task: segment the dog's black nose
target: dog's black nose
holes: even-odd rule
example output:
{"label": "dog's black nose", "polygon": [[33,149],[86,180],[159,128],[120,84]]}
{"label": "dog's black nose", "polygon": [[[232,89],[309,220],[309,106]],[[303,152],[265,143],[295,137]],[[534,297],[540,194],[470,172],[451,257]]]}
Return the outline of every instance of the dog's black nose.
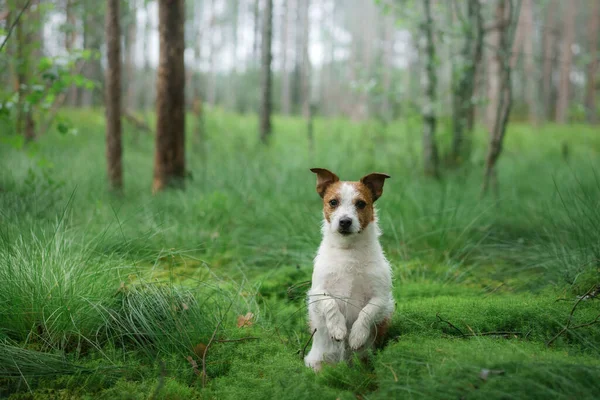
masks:
{"label": "dog's black nose", "polygon": [[352,219],[347,217],[340,219],[339,224],[342,229],[347,230],[352,224]]}

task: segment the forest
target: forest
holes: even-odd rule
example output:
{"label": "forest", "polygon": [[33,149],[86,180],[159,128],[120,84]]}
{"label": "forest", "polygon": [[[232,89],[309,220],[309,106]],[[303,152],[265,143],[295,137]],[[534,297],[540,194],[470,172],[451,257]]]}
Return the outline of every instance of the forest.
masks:
{"label": "forest", "polygon": [[[597,398],[600,388],[600,92],[600,0],[0,0],[0,399],[377,399],[400,398],[418,399]],[[327,365],[317,374],[302,361],[314,338],[308,326],[307,299],[323,218],[323,202],[315,191],[314,167],[332,169],[341,179],[355,181],[372,171],[391,175],[377,204],[381,244],[392,269],[395,309],[383,345],[359,359]]]}

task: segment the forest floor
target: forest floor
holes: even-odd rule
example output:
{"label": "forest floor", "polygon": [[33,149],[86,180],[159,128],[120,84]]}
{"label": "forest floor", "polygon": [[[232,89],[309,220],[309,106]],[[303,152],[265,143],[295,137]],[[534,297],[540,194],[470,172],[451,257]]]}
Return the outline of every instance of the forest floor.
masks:
{"label": "forest floor", "polygon": [[[499,194],[481,198],[480,189],[486,145],[484,131],[473,136],[473,157],[460,168],[444,168],[442,181],[425,180],[420,173],[420,124],[417,117],[385,126],[375,122],[353,123],[342,120],[315,120],[315,148],[310,151],[301,119],[276,118],[274,136],[268,149],[257,144],[256,118],[212,112],[206,117],[203,143],[193,133],[193,121],[189,120],[187,189],[151,195],[153,139],[124,125],[124,194],[109,194],[106,183],[103,114],[98,111],[80,111],[69,114],[77,131],[64,134],[51,132],[34,144],[21,148],[18,139],[0,135],[0,325],[0,396],[16,399],[79,398],[134,399],[249,398],[331,399],[424,398],[596,398],[600,388],[600,135],[585,125],[531,127],[520,123],[510,124],[499,168]],[[330,168],[343,179],[353,180],[374,170],[392,175],[378,204],[383,246],[393,267],[396,310],[386,346],[370,355],[367,365],[357,362],[328,366],[318,375],[305,367],[301,357],[311,336],[307,328],[305,293],[309,286],[313,257],[320,240],[321,203],[310,167]],[[439,139],[442,152],[449,147],[449,126],[442,120]]]}

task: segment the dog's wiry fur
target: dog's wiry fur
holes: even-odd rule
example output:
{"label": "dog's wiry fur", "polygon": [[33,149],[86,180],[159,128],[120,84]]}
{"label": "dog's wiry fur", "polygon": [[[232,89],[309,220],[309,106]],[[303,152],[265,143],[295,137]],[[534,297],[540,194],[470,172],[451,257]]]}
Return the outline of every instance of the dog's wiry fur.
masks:
{"label": "dog's wiry fur", "polygon": [[305,364],[316,371],[320,370],[323,362],[333,363],[348,359],[353,351],[363,351],[372,347],[385,328],[394,309],[391,269],[385,257],[378,239],[380,235],[374,202],[382,195],[384,180],[390,176],[376,173],[365,176],[358,182],[343,182],[333,173],[326,169],[311,169],[317,176],[317,191],[323,199],[324,215],[322,230],[323,238],[314,262],[312,286],[308,293],[308,307],[311,333],[316,329],[311,350],[305,358]]}

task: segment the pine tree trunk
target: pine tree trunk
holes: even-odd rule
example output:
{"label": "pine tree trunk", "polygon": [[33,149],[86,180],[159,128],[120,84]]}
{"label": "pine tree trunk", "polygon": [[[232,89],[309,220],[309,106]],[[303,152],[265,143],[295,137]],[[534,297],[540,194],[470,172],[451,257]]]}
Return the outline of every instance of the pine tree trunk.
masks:
{"label": "pine tree trunk", "polygon": [[435,138],[436,122],[435,107],[437,99],[436,92],[437,80],[435,68],[435,51],[433,39],[433,21],[431,13],[431,0],[423,0],[424,12],[424,20],[421,24],[421,32],[420,43],[424,61],[424,66],[422,74],[423,96],[423,102],[421,110],[423,122],[423,154],[424,172],[426,176],[439,177],[438,154]]}
{"label": "pine tree trunk", "polygon": [[106,123],[106,148],[107,168],[109,185],[112,190],[121,191],[123,187],[122,162],[122,137],[121,114],[121,34],[119,12],[120,0],[107,0],[106,21],[105,29],[107,52],[106,84],[105,91]]}
{"label": "pine tree trunk", "polygon": [[266,0],[265,2],[263,34],[262,38],[261,71],[261,99],[260,122],[260,138],[263,143],[267,143],[272,130],[271,123],[271,115],[272,101],[271,97],[272,85],[271,67],[272,57],[271,49],[272,35],[272,8],[273,0]]}
{"label": "pine tree trunk", "polygon": [[[25,10],[15,26],[16,34],[16,63],[15,86],[18,93],[17,105],[16,128],[17,133],[22,135],[27,143],[35,139],[35,125],[32,107],[26,105],[26,98],[30,92],[32,55],[31,46],[31,27],[35,22],[31,20],[30,10]],[[21,1],[18,6],[20,10],[27,6],[27,2]]]}
{"label": "pine tree trunk", "polygon": [[290,75],[287,69],[288,67],[288,54],[289,32],[289,2],[285,1],[283,5],[284,9],[282,19],[282,46],[281,50],[282,56],[282,62],[281,73],[282,79],[281,102],[282,114],[289,115],[291,111],[290,86]]}
{"label": "pine tree trunk", "polygon": [[259,45],[260,41],[259,37],[260,27],[260,0],[254,0],[253,15],[253,52],[252,54],[254,63],[258,63],[259,51]]}
{"label": "pine tree trunk", "polygon": [[596,100],[596,77],[598,73],[598,68],[599,64],[598,57],[599,57],[598,50],[599,45],[598,41],[600,22],[600,1],[594,0],[594,5],[589,18],[588,32],[589,50],[590,61],[587,66],[586,88],[585,101],[587,121],[592,124],[597,124],[598,120]]}
{"label": "pine tree trunk", "polygon": [[184,0],[159,0],[159,63],[158,68],[156,110],[157,115],[153,189],[154,194],[168,187],[184,188],[185,168],[185,77],[184,54],[185,47],[184,38]]}
{"label": "pine tree trunk", "polygon": [[309,44],[310,40],[309,36],[310,30],[309,16],[310,4],[310,0],[304,0],[303,9],[303,44],[302,83],[302,103],[303,101],[302,112],[307,124],[307,137],[310,151],[314,150],[313,113],[311,86],[311,61],[309,55]]}
{"label": "pine tree trunk", "polygon": [[213,106],[216,104],[217,91],[216,84],[216,43],[215,43],[217,20],[215,0],[210,0],[210,18],[208,35],[209,45],[209,78],[207,82],[207,103]]}
{"label": "pine tree trunk", "polygon": [[563,3],[563,7],[566,7],[563,24],[563,40],[560,61],[560,76],[556,109],[556,121],[562,124],[567,123],[570,97],[570,77],[572,65],[572,46],[574,41],[575,29],[575,11],[577,7],[571,4]]}

